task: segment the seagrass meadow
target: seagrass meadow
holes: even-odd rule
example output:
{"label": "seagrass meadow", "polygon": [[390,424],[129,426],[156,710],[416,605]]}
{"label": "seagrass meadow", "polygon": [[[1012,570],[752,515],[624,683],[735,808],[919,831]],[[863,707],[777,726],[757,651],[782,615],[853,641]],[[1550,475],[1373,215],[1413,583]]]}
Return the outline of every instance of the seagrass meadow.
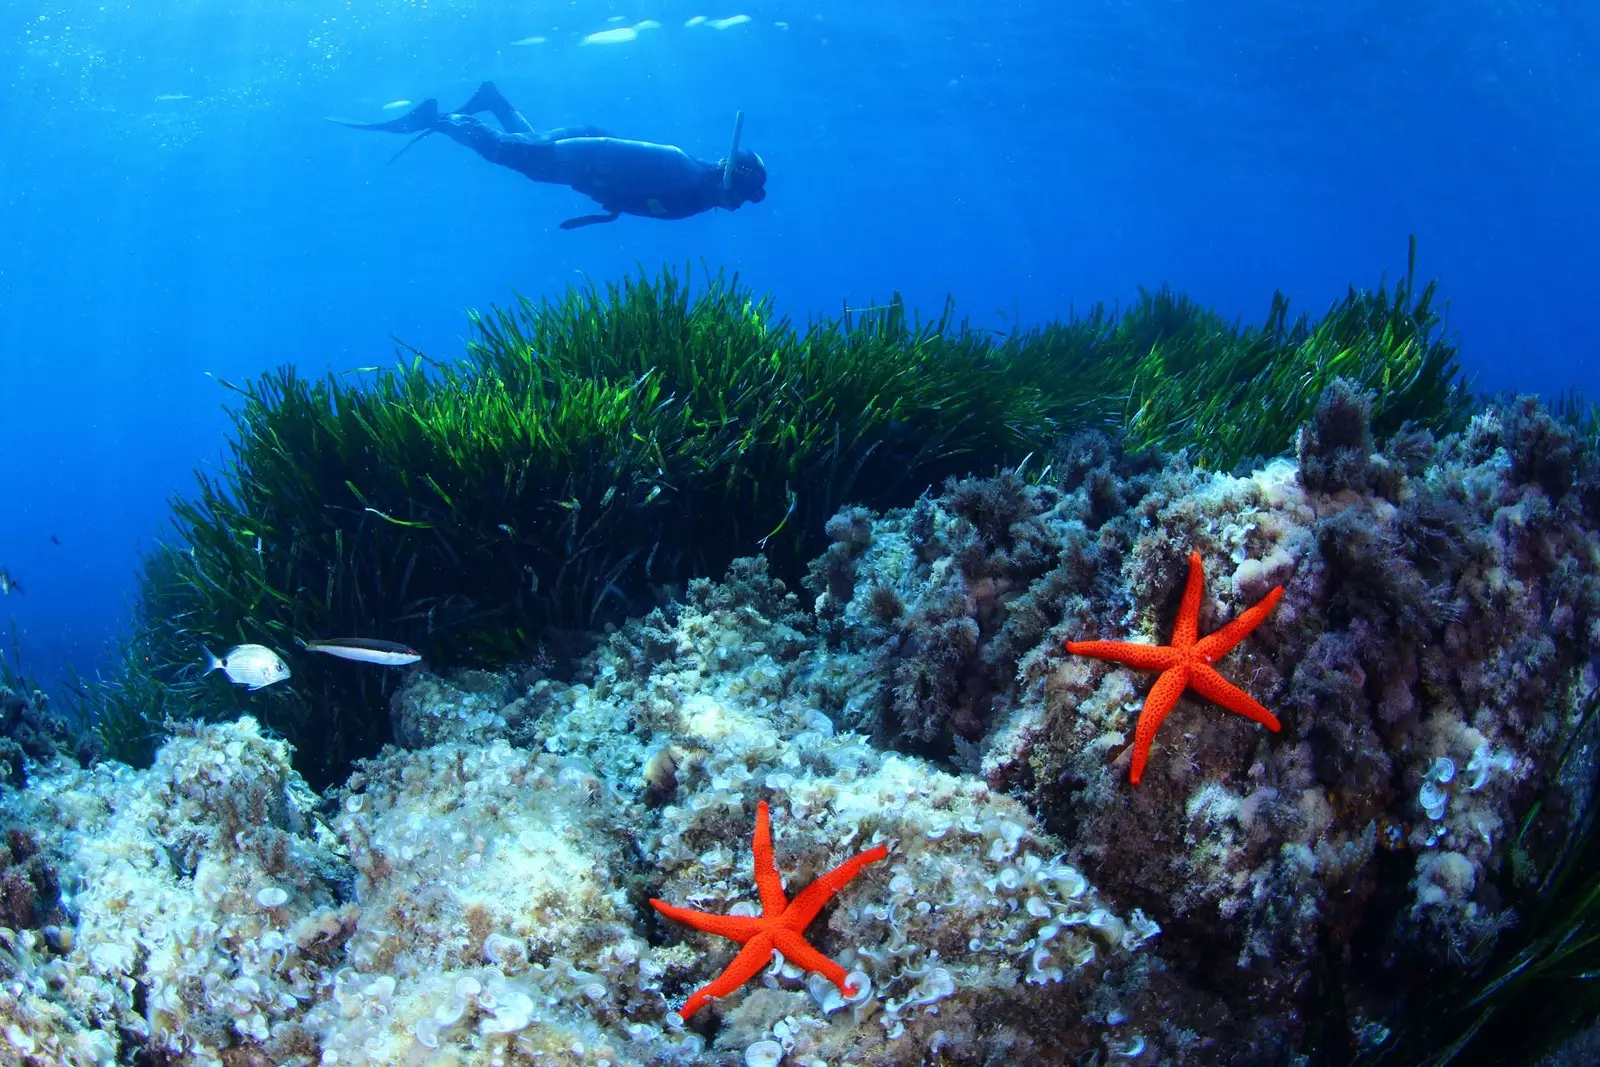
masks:
{"label": "seagrass meadow", "polygon": [[[477,313],[464,354],[400,352],[394,366],[312,378],[289,366],[226,387],[233,427],[225,463],[172,503],[173,526],[142,562],[140,598],[117,670],[76,690],[113,764],[51,722],[47,698],[0,661],[0,712],[33,747],[10,755],[11,882],[0,963],[23,1037],[93,1062],[427,1063],[436,1049],[464,1063],[750,1064],[796,1041],[780,1062],[861,1064],[1143,1062],[1435,1067],[1527,1063],[1591,1027],[1596,1010],[1600,588],[1600,420],[1591,405],[1473,395],[1426,284],[1354,289],[1319,317],[1297,316],[1274,295],[1260,324],[1233,323],[1169,290],[1009,334],[888,306],[795,324],[734,277],[665,271]],[[877,839],[891,844],[812,932],[875,989],[862,1015],[784,979],[717,998],[687,1029],[667,1019],[717,963],[716,950],[652,918],[650,899],[728,901],[750,890],[746,846],[756,801],[770,803],[790,884]],[[1273,732],[1181,702],[1136,785],[1124,757],[1144,681],[1074,654],[1068,641],[1165,639],[1190,551],[1205,557],[1207,633],[1279,586],[1283,600],[1224,666],[1282,721]],[[294,675],[255,692],[200,671],[203,654],[247,641],[277,649]],[[319,657],[300,643],[355,635],[409,643],[426,661],[403,671]],[[501,1007],[457,1003],[480,979]],[[293,965],[250,969],[263,953],[296,953]]]}
{"label": "seagrass meadow", "polygon": [[[1142,292],[1134,303],[1002,335],[960,321],[951,307],[923,322],[896,299],[880,309],[797,324],[774,314],[772,302],[730,278],[664,271],[474,314],[465,356],[449,360],[405,348],[389,368],[311,379],[288,365],[231,388],[233,432],[221,475],[198,473],[194,492],[173,501],[172,529],[143,562],[139,599],[118,672],[78,688],[111,751],[136,764],[148,760],[169,716],[223,719],[248,711],[293,742],[303,773],[319,787],[388,740],[388,675],[299,654],[299,640],[362,635],[410,643],[434,669],[530,662],[558,674],[597,630],[653,606],[740,556],[764,553],[775,576],[794,585],[826,542],[823,522],[843,505],[903,507],[943,479],[1025,462],[1037,472],[1076,430],[1114,433],[1130,450],[1185,451],[1193,463],[1222,470],[1283,452],[1335,377],[1372,392],[1372,429],[1385,436],[1407,425],[1443,432],[1463,426],[1474,402],[1434,308],[1434,286],[1418,286],[1411,270],[1392,289],[1352,290],[1319,319],[1293,315],[1276,294],[1261,325],[1231,323],[1170,290]],[[291,659],[294,683],[251,693],[199,675],[202,649],[265,643]]]}

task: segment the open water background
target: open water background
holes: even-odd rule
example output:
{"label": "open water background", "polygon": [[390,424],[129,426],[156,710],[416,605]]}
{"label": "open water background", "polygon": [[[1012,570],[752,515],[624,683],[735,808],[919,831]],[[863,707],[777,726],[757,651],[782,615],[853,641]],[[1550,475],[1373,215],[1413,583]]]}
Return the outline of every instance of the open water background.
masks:
{"label": "open water background", "polygon": [[[28,590],[0,601],[31,674],[52,684],[68,660],[91,672],[128,611],[139,547],[162,533],[168,501],[221,453],[228,395],[210,375],[239,380],[286,361],[311,374],[385,362],[398,338],[439,358],[460,354],[468,308],[671,264],[732,270],[798,318],[885,299],[896,290],[931,312],[948,296],[982,325],[1032,324],[1167,282],[1233,317],[1260,320],[1276,288],[1318,314],[1351,283],[1370,285],[1404,271],[1407,234],[1419,236],[1421,274],[1439,279],[1465,364],[1484,389],[1600,394],[1593,250],[1600,245],[1600,5],[1570,2],[1189,0],[866,0],[755,4],[349,0],[5,0],[0,5],[0,561]],[[745,142],[771,169],[765,203],[675,223],[630,219],[569,233],[554,226],[591,206],[568,189],[537,186],[436,137],[386,166],[402,139],[336,127],[321,118],[386,119],[385,104],[435,96],[449,109],[490,78],[539,126],[591,123],[714,159],[725,152],[735,109],[746,110]],[[585,35],[647,21],[631,42],[585,45]]]}

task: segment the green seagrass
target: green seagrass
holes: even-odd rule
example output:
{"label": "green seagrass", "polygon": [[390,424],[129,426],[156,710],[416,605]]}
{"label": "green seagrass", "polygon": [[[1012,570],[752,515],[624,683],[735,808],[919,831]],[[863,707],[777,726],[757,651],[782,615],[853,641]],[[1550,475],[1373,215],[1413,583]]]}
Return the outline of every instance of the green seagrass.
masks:
{"label": "green seagrass", "polygon": [[[318,787],[390,738],[386,701],[396,675],[301,653],[296,639],[362,635],[410,643],[435,667],[569,657],[597,627],[651,607],[695,576],[721,574],[731,558],[764,550],[775,574],[793,583],[823,546],[823,521],[843,504],[900,507],[948,475],[988,471],[1049,450],[1068,432],[1091,427],[1125,435],[1135,447],[1188,448],[1196,460],[1218,468],[1285,450],[1327,383],[1340,375],[1377,390],[1373,421],[1381,432],[1407,421],[1445,431],[1462,424],[1472,400],[1430,309],[1431,286],[1415,297],[1410,276],[1393,294],[1353,292],[1319,323],[1290,322],[1281,295],[1263,327],[1237,327],[1169,292],[1145,293],[1123,313],[1098,307],[1082,317],[1000,337],[957,320],[948,304],[935,321],[916,320],[898,298],[882,308],[798,326],[774,314],[772,303],[719,274],[695,288],[670,271],[477,314],[464,358],[446,364],[405,349],[394,368],[309,379],[286,365],[241,386],[223,473],[199,475],[195,493],[173,502],[173,534],[145,558],[133,629],[118,673],[85,687],[114,751],[145,759],[167,713],[227,717],[247,710],[295,743],[301,768]],[[291,680],[253,693],[198,674],[202,652],[254,641],[274,647],[292,664]]]}

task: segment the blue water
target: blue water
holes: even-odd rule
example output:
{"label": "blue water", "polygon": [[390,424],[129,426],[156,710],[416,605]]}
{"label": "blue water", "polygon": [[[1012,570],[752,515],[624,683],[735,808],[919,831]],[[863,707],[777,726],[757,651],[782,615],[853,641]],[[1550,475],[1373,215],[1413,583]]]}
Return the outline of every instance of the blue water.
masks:
{"label": "blue water", "polygon": [[[1465,363],[1483,388],[1555,393],[1573,384],[1600,398],[1593,251],[1599,245],[1600,9],[1589,3],[1101,0],[626,4],[219,0],[156,3],[6,1],[0,13],[0,561],[27,589],[0,602],[0,625],[14,617],[27,669],[49,683],[68,660],[90,670],[126,615],[139,547],[162,533],[169,498],[221,455],[229,394],[209,375],[240,380],[283,361],[314,371],[384,363],[397,338],[439,357],[459,354],[469,308],[671,263],[734,270],[798,318],[903,293],[926,309],[950,296],[984,324],[1033,323],[1167,282],[1232,316],[1260,319],[1275,288],[1315,314],[1346,288],[1403,272],[1408,234],[1418,235],[1421,274],[1439,278]],[[535,185],[437,137],[386,166],[402,138],[335,127],[322,118],[392,119],[384,104],[435,97],[449,109],[489,77],[539,126],[591,123],[714,159],[725,152],[735,110],[746,110],[745,141],[770,167],[766,202],[673,223],[636,219],[564,233],[555,224],[594,207],[566,188]],[[657,21],[624,44],[581,44],[587,33]],[[721,30],[688,18],[750,16]]]}

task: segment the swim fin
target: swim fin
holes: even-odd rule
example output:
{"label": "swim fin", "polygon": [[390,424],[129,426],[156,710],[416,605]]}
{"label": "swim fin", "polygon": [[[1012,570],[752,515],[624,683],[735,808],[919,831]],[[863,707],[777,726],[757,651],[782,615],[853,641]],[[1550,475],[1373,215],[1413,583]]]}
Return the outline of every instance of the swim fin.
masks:
{"label": "swim fin", "polygon": [[474,115],[487,111],[493,113],[500,107],[509,107],[508,103],[492,81],[482,82],[470,99],[454,113]]}
{"label": "swim fin", "polygon": [[477,89],[472,96],[455,114],[472,115],[488,112],[494,116],[504,130],[509,133],[534,134],[534,127],[509,102],[492,81],[484,81]]}
{"label": "swim fin", "polygon": [[439,112],[436,99],[428,99],[400,118],[381,123],[361,123],[329,117],[328,121],[353,128],[374,131],[406,134],[431,132],[437,128],[439,121]]}

